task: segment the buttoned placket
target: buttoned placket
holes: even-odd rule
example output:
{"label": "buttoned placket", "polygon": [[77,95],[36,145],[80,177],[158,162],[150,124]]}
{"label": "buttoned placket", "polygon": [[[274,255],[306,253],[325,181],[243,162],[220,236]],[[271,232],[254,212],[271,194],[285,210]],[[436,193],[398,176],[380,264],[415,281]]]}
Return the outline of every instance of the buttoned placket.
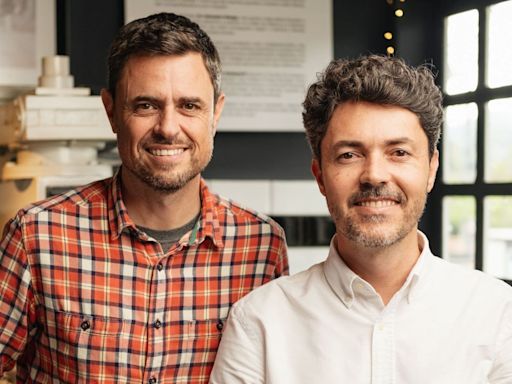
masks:
{"label": "buttoned placket", "polygon": [[[165,319],[167,277],[166,274],[166,259],[163,254],[159,254],[159,258],[157,263],[150,266],[152,269],[152,276],[150,306],[148,314],[148,343],[147,376],[147,383],[152,384],[157,384],[158,380],[159,372],[164,365],[164,353],[165,330],[164,330],[166,318]],[[155,248],[159,245],[152,244]]]}
{"label": "buttoned placket", "polygon": [[395,316],[392,311],[375,322],[373,326],[372,341],[372,384],[395,384],[395,333],[394,335]]}

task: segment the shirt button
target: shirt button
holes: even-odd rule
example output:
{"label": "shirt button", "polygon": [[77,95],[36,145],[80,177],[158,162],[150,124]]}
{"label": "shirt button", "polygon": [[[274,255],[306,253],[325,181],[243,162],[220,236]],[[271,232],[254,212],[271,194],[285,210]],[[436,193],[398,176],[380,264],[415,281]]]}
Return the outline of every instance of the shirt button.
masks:
{"label": "shirt button", "polygon": [[216,325],[216,327],[218,331],[222,331],[224,327],[224,322],[223,324],[222,320],[219,320]]}
{"label": "shirt button", "polygon": [[80,326],[83,331],[85,331],[89,329],[90,327],[90,322],[88,320],[84,320],[81,324]]}
{"label": "shirt button", "polygon": [[163,269],[163,265],[162,263],[158,263],[157,265],[157,269],[158,271],[162,271]]}
{"label": "shirt button", "polygon": [[160,328],[162,324],[160,320],[158,318],[154,323],[154,327],[157,329],[159,329]]}
{"label": "shirt button", "polygon": [[157,379],[155,377],[151,377],[148,382],[150,383],[148,384],[155,384],[157,383]]}

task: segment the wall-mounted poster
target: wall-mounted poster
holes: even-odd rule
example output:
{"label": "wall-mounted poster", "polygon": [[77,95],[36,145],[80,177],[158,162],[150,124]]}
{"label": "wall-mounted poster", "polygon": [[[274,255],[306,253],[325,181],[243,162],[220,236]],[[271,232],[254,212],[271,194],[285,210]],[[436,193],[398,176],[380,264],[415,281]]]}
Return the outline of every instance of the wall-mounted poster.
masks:
{"label": "wall-mounted poster", "polygon": [[326,66],[333,56],[332,0],[125,0],[125,22],[154,13],[171,12],[184,15],[196,22],[210,35],[219,51],[223,67],[222,88],[226,95],[226,105],[218,130],[231,131],[302,131],[301,105],[308,85],[316,79],[316,74]]}
{"label": "wall-mounted poster", "polygon": [[55,29],[55,0],[0,0],[0,93],[2,88],[35,87],[41,70],[41,60],[43,56],[55,54]]}

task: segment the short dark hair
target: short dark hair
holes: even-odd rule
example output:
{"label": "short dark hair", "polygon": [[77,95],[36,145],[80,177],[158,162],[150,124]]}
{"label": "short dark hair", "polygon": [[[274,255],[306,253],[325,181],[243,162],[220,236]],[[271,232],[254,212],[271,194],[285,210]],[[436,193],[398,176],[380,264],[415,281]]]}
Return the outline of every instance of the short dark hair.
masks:
{"label": "short dark hair", "polygon": [[442,93],[434,81],[434,75],[430,65],[415,67],[407,65],[402,59],[377,55],[361,56],[356,59],[336,59],[330,62],[325,71],[318,75],[318,80],[309,87],[303,106],[303,121],[309,143],[314,157],[320,160],[321,152],[320,147],[327,130],[329,122],[335,109],[339,104],[349,101],[363,101],[386,105],[393,105],[405,108],[416,114],[428,138],[430,157],[433,154],[439,140],[443,117],[442,98]]}
{"label": "short dark hair", "polygon": [[197,52],[201,54],[213,85],[214,91],[214,101],[216,102],[221,92],[221,64],[218,52],[210,38],[198,25],[187,18],[173,13],[159,13],[132,21],[121,28],[111,44],[108,60],[108,88],[113,97],[115,96],[116,86],[126,63],[131,56],[146,55],[183,55],[189,52]]}

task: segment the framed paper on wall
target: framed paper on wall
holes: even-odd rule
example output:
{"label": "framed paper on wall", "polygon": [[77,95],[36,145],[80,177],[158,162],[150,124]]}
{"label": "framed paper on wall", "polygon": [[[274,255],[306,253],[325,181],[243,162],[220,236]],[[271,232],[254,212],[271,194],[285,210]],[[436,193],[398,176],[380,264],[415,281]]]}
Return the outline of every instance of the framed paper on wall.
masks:
{"label": "framed paper on wall", "polygon": [[0,96],[4,93],[19,89],[36,87],[37,79],[41,69],[41,57],[55,54],[56,29],[55,0],[0,0]]}
{"label": "framed paper on wall", "polygon": [[308,85],[316,79],[316,74],[328,64],[333,55],[332,0],[253,0],[249,1],[207,0],[125,0],[125,21],[160,12],[173,12],[187,16],[200,25],[211,37],[219,51],[223,65],[222,87],[226,95],[226,104],[219,126],[219,131],[302,131],[301,106]]}

